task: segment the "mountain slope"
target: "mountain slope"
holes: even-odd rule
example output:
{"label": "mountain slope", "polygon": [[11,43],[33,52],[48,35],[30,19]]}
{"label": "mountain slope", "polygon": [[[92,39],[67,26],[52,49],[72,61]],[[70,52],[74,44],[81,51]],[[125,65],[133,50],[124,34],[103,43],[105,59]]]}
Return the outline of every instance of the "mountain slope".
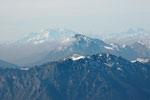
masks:
{"label": "mountain slope", "polygon": [[74,54],[87,55],[91,55],[101,53],[109,53],[113,54],[117,56],[121,56],[124,57],[129,60],[133,60],[137,58],[138,56],[137,52],[131,47],[129,46],[124,46],[122,47],[116,44],[107,44],[102,41],[98,39],[94,39],[86,36],[85,35],[77,34],[71,38],[66,39],[62,41],[60,45],[54,49],[50,51],[48,55],[40,61],[35,64],[41,64],[45,62],[58,60],[68,56],[70,56]]}
{"label": "mountain slope", "polygon": [[[25,58],[28,63],[25,62],[24,65],[28,66],[37,65],[47,62],[51,61],[55,61],[74,54],[87,55],[91,55],[101,53],[108,53],[113,54],[117,56],[121,56],[129,60],[134,60],[138,58],[147,58],[149,53],[149,48],[148,50],[145,46],[146,49],[143,48],[143,45],[138,44],[136,43],[132,45],[124,45],[120,46],[120,45],[114,43],[108,44],[98,39],[91,38],[84,35],[78,34],[77,34],[73,36],[73,37],[65,39],[61,41],[57,44],[56,48],[52,49],[53,50],[48,51],[50,49],[46,49],[48,50],[46,51],[38,54],[43,56],[37,56],[37,58],[34,63],[32,59],[33,58],[32,55],[26,58]],[[20,59],[16,61],[20,61],[18,62],[22,63],[21,59]],[[54,42],[53,46],[55,44]],[[145,49],[144,50],[144,51],[141,50]],[[34,59],[36,56],[35,54],[35,56]],[[37,59],[40,58],[42,59]],[[31,61],[30,59],[31,57]],[[44,56],[45,55],[47,56]]]}
{"label": "mountain slope", "polygon": [[2,60],[0,60],[0,68],[18,68],[20,67],[14,64],[12,64]]}
{"label": "mountain slope", "polygon": [[136,52],[140,55],[139,58],[150,58],[150,45],[149,45],[143,41],[139,41],[135,42],[135,43],[131,45]]}
{"label": "mountain slope", "polygon": [[115,48],[108,44],[107,44],[100,40],[87,37],[87,36],[79,34],[77,34],[71,38],[66,39],[60,42],[62,43],[56,48],[49,52],[49,53],[45,58],[41,60],[41,63],[43,63],[47,61],[53,61],[61,59],[65,57],[73,55],[73,54],[88,55],[96,54],[101,53],[115,53]]}
{"label": "mountain slope", "polygon": [[99,55],[85,56],[75,55],[56,62],[47,63],[41,66],[30,68],[29,70],[9,69],[0,69],[0,99],[3,100],[21,100],[19,99],[26,100],[66,100],[149,100],[150,98],[150,66],[140,63],[133,63],[120,57],[117,57],[113,55],[107,54],[97,54]]}

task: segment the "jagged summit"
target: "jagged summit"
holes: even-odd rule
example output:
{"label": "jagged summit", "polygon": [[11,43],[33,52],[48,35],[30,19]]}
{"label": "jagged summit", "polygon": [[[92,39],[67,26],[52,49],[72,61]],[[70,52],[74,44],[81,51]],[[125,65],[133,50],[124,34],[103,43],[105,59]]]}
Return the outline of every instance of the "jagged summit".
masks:
{"label": "jagged summit", "polygon": [[124,57],[128,59],[130,59],[134,60],[136,58],[132,58],[136,56],[133,55],[136,55],[132,48],[127,46],[123,48],[116,44],[108,44],[98,39],[91,38],[87,36],[80,34],[75,34],[72,38],[68,38],[60,42],[62,43],[57,47],[49,52],[47,56],[46,54],[46,57],[41,60],[42,63],[46,61],[46,62],[49,61],[54,61],[62,59],[65,57],[70,56],[74,54],[78,54],[83,56],[88,55],[90,55],[102,53],[108,53],[113,54],[119,56],[117,55]]}
{"label": "jagged summit", "polygon": [[84,37],[86,36],[81,34],[77,34],[73,37],[78,38]]}
{"label": "jagged summit", "polygon": [[88,38],[88,39],[90,38],[86,36],[82,34],[76,34],[71,38],[82,39],[87,39]]}
{"label": "jagged summit", "polygon": [[71,38],[73,38],[77,40],[90,40],[93,39],[85,35],[81,34],[76,34]]}
{"label": "jagged summit", "polygon": [[125,61],[125,59],[121,57],[118,57],[114,55],[107,53],[99,53],[101,54],[89,55],[84,55],[74,54],[71,56],[69,56],[63,59],[63,61],[66,60],[70,60],[71,59],[73,61],[84,60],[89,61],[87,60],[92,61],[90,60],[99,62],[104,63],[108,66],[110,67],[110,64],[112,67],[115,63],[116,62],[117,62],[118,65],[120,63],[116,61],[119,61],[120,60]]}

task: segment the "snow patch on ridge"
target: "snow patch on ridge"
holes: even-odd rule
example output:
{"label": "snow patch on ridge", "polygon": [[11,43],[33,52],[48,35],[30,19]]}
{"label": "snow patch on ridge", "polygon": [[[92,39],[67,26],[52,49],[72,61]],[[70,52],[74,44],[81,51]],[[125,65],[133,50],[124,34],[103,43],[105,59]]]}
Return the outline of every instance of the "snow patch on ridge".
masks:
{"label": "snow patch on ridge", "polygon": [[116,69],[120,71],[123,69],[119,67]]}
{"label": "snow patch on ridge", "polygon": [[112,47],[104,46],[105,49],[114,50]]}
{"label": "snow patch on ridge", "polygon": [[39,44],[45,42],[44,40],[39,40],[41,41],[37,41],[32,44]]}
{"label": "snow patch on ridge", "polygon": [[119,50],[118,46],[113,43],[109,44],[115,49],[118,51],[119,51]]}
{"label": "snow patch on ridge", "polygon": [[81,59],[84,59],[85,57],[86,56],[77,55],[79,54],[75,54],[71,57],[70,58],[74,61]]}
{"label": "snow patch on ridge", "polygon": [[144,42],[142,41],[138,41],[139,44],[144,45]]}
{"label": "snow patch on ridge", "polygon": [[30,69],[28,68],[20,68],[20,70],[25,70],[26,71]]}
{"label": "snow patch on ridge", "polygon": [[146,59],[138,58],[136,60],[130,61],[133,63],[138,62],[145,63],[150,62],[150,59]]}

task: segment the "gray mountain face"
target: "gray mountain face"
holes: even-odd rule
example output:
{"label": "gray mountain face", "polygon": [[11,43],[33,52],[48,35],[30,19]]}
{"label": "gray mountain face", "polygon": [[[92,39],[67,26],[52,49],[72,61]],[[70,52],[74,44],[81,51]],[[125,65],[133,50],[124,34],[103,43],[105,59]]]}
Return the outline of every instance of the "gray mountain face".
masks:
{"label": "gray mountain face", "polygon": [[101,53],[108,53],[113,54],[117,56],[121,56],[129,60],[134,60],[139,57],[140,57],[138,53],[139,52],[137,52],[130,46],[124,45],[126,46],[120,46],[116,44],[107,44],[102,41],[98,39],[96,39],[90,38],[84,35],[78,34],[77,33],[74,37],[63,40],[60,45],[56,48],[50,51],[47,56],[38,62],[34,63],[37,64],[41,64],[45,62],[58,60],[68,56],[70,56],[74,54],[87,55],[91,55]]}
{"label": "gray mountain face", "polygon": [[8,62],[1,60],[0,61],[0,68],[18,68],[20,67],[14,64],[12,64]]}
{"label": "gray mountain face", "polygon": [[150,64],[144,64],[137,62],[133,63],[120,57],[108,54],[97,54],[99,55],[85,56],[75,55],[56,62],[46,63],[41,66],[36,66],[26,70],[18,69],[0,69],[0,100],[150,100]]}
{"label": "gray mountain face", "polygon": [[54,48],[58,47],[57,46],[57,44],[60,44],[56,41],[52,41],[50,42],[46,42],[39,44],[25,43],[27,44],[4,44],[0,46],[0,59],[5,59],[9,62],[11,62],[20,66],[24,66],[26,64],[31,63],[37,61],[47,55],[48,52]]}
{"label": "gray mountain face", "polygon": [[[84,35],[78,34],[77,34],[73,36],[73,37],[62,40],[58,42],[46,42],[39,44],[33,45],[33,44],[29,46],[30,45],[23,46],[21,50],[24,50],[25,54],[19,51],[21,54],[18,54],[21,55],[26,55],[25,57],[17,59],[18,60],[13,60],[13,62],[22,66],[29,66],[38,65],[47,62],[51,61],[55,61],[74,54],[89,55],[91,55],[101,53],[108,53],[113,54],[117,56],[121,56],[129,60],[134,60],[138,58],[149,58],[150,53],[149,52],[150,50],[147,45],[145,47],[144,45],[137,42],[132,45],[125,45],[121,46],[117,44],[114,43],[108,44],[98,39],[91,38]],[[25,52],[27,48],[29,48],[27,52]]]}
{"label": "gray mountain face", "polygon": [[0,57],[1,59],[5,59],[10,62],[12,62],[18,65],[23,66],[27,64],[32,63],[38,61],[44,57],[50,50],[56,48],[60,41],[64,39],[73,37],[73,36],[78,33],[71,30],[67,29],[54,28],[52,29],[46,29],[39,32],[33,32],[16,41],[0,44]]}
{"label": "gray mountain face", "polygon": [[[117,44],[114,43],[108,44],[98,39],[90,38],[84,35],[77,34],[77,32],[74,32],[70,30],[64,29],[48,29],[42,31],[38,33],[32,33],[14,43],[15,44],[9,44],[5,46],[0,47],[0,49],[1,55],[0,53],[1,58],[6,59],[9,61],[21,66],[30,66],[38,64],[41,64],[46,62],[58,60],[71,55],[76,54],[87,55],[91,55],[101,53],[109,53],[113,54],[117,56],[121,56],[129,60],[134,60],[138,58],[144,58],[149,59],[150,57],[150,46],[148,41],[143,42],[146,46],[137,42],[131,45],[125,45],[121,46]],[[139,32],[141,37],[143,35],[141,35],[143,31],[142,29],[138,29],[137,31],[131,30],[127,31],[128,35],[132,35],[137,33],[135,32]],[[52,40],[59,40],[57,41],[50,41]]]}
{"label": "gray mountain face", "polygon": [[132,44],[132,46],[137,53],[139,54],[139,58],[150,58],[150,46],[147,42],[149,41],[145,42],[147,41],[143,42],[145,41],[137,41],[139,42],[134,42],[136,43]]}
{"label": "gray mountain face", "polygon": [[110,45],[105,43],[102,41],[97,39],[93,39],[88,37],[84,35],[78,34],[77,34],[71,38],[66,39],[60,42],[62,43],[56,48],[50,51],[47,56],[40,61],[39,62],[39,63],[43,63],[45,62],[58,60],[68,56],[70,56],[74,54],[87,55],[91,55],[101,53],[107,53],[105,52],[111,53],[115,53],[115,48],[114,48]]}

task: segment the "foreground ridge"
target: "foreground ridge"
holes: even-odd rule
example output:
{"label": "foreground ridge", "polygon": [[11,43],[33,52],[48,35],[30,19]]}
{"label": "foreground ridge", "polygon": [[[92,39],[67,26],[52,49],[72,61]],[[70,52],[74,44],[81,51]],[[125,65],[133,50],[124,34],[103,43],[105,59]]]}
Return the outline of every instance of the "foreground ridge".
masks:
{"label": "foreground ridge", "polygon": [[0,99],[3,100],[41,100],[102,100],[134,100],[132,99],[139,100],[150,100],[150,86],[149,88],[150,80],[150,65],[146,64],[138,63],[133,63],[121,57],[119,57],[106,53],[101,53],[103,54],[98,54],[90,56],[82,56],[77,54],[55,62],[46,63],[40,66],[36,66],[29,69],[0,69]]}

